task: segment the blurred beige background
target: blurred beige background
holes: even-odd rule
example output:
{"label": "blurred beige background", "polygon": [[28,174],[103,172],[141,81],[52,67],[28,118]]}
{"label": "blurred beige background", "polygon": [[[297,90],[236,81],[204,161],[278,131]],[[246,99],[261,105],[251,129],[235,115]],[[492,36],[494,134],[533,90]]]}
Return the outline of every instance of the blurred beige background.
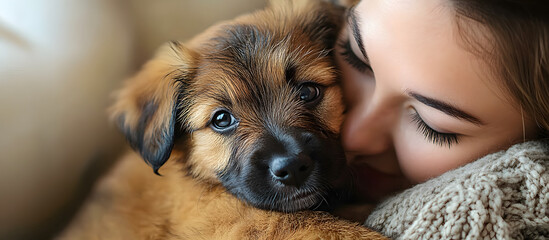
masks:
{"label": "blurred beige background", "polygon": [[155,48],[165,41],[187,39],[219,20],[229,19],[239,14],[263,7],[266,0],[103,0],[85,1],[63,0],[0,0],[0,239],[49,239],[75,211],[97,176],[106,170],[126,146],[123,138],[107,120],[106,109],[111,102],[110,93],[119,86],[122,80],[134,72],[153,52]]}

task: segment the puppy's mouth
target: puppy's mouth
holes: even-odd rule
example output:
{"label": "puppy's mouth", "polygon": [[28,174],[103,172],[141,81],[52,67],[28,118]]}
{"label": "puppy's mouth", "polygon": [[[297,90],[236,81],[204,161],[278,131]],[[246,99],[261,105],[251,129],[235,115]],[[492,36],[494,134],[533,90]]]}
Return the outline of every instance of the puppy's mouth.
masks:
{"label": "puppy's mouth", "polygon": [[317,195],[315,192],[311,191],[300,191],[302,192],[297,192],[292,196],[289,199],[292,201],[298,201],[302,199],[307,199],[313,197]]}
{"label": "puppy's mouth", "polygon": [[319,191],[311,190],[299,190],[291,194],[281,194],[279,195],[275,194],[273,201],[265,206],[265,208],[272,209],[277,209],[283,212],[293,212],[308,209],[313,209],[320,207],[324,201],[323,193]]}

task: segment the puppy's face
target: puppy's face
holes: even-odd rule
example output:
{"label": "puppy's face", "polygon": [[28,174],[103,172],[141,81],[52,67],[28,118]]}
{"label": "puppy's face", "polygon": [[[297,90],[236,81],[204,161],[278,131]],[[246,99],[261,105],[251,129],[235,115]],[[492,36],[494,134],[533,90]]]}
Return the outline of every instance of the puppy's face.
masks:
{"label": "puppy's face", "polygon": [[113,112],[132,145],[153,168],[155,173],[171,155],[184,163],[186,173],[201,181],[220,183],[237,197],[259,208],[283,211],[294,211],[316,207],[346,183],[345,160],[338,140],[343,108],[341,91],[331,55],[341,19],[342,10],[326,3],[313,0],[295,0],[291,1],[273,1],[270,8],[213,27],[186,44],[173,42],[164,47],[126,86],[119,94]]}

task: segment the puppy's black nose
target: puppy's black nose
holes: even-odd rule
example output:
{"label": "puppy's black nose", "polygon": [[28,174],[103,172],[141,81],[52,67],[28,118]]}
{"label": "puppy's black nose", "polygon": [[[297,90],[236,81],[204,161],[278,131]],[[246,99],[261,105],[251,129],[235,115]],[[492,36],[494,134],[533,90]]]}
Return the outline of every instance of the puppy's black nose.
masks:
{"label": "puppy's black nose", "polygon": [[313,163],[310,157],[305,154],[298,154],[300,155],[286,156],[278,156],[273,158],[269,165],[271,174],[275,180],[280,182],[285,185],[292,186],[299,186],[303,184],[309,176],[311,172],[313,167]]}

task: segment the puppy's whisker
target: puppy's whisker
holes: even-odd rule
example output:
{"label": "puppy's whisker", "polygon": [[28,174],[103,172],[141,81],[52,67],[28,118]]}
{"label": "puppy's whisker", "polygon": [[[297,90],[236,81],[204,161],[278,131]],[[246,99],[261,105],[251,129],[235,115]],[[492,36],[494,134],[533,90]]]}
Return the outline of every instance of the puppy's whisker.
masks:
{"label": "puppy's whisker", "polygon": [[268,193],[269,197],[267,199],[267,205],[273,208],[275,207],[278,199],[278,191],[271,189]]}
{"label": "puppy's whisker", "polygon": [[321,207],[323,202],[326,203],[327,206],[329,206],[329,202],[324,198],[323,194],[319,196],[322,198],[320,199],[322,200],[317,203],[317,205],[311,210],[316,210],[320,208]]}

